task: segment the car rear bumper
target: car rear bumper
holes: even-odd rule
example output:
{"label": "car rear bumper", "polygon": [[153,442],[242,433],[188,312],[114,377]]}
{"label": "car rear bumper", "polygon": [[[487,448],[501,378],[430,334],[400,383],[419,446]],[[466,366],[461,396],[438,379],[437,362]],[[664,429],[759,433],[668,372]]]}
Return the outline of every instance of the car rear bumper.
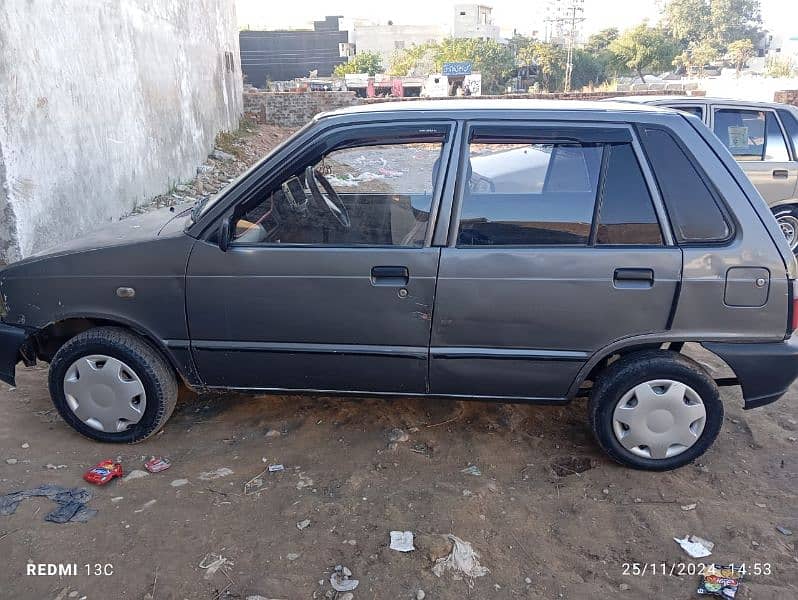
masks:
{"label": "car rear bumper", "polygon": [[756,343],[705,342],[701,345],[724,360],[734,372],[742,389],[745,410],[755,408],[774,402],[784,395],[798,375],[798,333],[783,342]]}
{"label": "car rear bumper", "polygon": [[0,380],[15,386],[15,369],[18,362],[23,359],[20,351],[29,336],[28,332],[22,328],[0,323]]}

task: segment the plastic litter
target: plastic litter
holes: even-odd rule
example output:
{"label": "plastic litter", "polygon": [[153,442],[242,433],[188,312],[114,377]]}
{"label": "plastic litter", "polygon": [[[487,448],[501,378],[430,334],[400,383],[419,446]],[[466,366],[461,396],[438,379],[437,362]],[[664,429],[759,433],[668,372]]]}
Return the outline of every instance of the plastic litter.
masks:
{"label": "plastic litter", "polygon": [[268,466],[268,472],[277,472],[284,471],[285,469],[284,465],[280,464],[273,464]]}
{"label": "plastic litter", "polygon": [[482,474],[479,468],[475,465],[471,465],[461,470],[462,473],[470,475],[479,476]]}
{"label": "plastic litter", "polygon": [[233,566],[234,563],[221,555],[207,554],[199,564],[199,568],[206,570],[204,577],[206,580],[210,580],[219,570],[226,566]]}
{"label": "plastic litter", "polygon": [[130,471],[125,477],[124,475],[123,481],[126,482],[137,479],[143,478],[148,476],[148,473],[145,471],[137,469]]}
{"label": "plastic litter", "polygon": [[698,589],[695,591],[700,595],[712,595],[730,599],[734,599],[746,572],[741,569],[736,569],[732,566],[714,565],[707,566],[701,577]]}
{"label": "plastic litter", "polygon": [[783,535],[787,536],[791,536],[794,532],[792,530],[786,527],[779,525],[775,527],[777,531]]}
{"label": "plastic litter", "polygon": [[232,470],[226,467],[222,467],[212,471],[204,472],[199,475],[199,478],[204,481],[209,481],[228,476],[234,474]]}
{"label": "plastic litter", "polygon": [[390,531],[390,549],[402,552],[409,552],[415,550],[414,543],[414,534],[410,531]]}
{"label": "plastic litter", "polygon": [[100,462],[86,472],[83,476],[84,480],[95,485],[104,485],[115,478],[123,476],[122,464],[111,459],[107,459]]}
{"label": "plastic litter", "polygon": [[355,590],[359,584],[359,580],[350,578],[352,577],[352,572],[347,568],[341,565],[337,565],[330,577],[330,583],[334,590],[338,592],[349,592]]}
{"label": "plastic litter", "polygon": [[296,527],[300,530],[303,530],[311,525],[311,521],[308,519],[306,519],[296,523]]}
{"label": "plastic litter", "polygon": [[437,577],[441,577],[445,571],[452,570],[454,579],[461,579],[464,575],[467,579],[469,587],[473,587],[473,578],[480,577],[486,575],[490,570],[479,564],[479,554],[472,548],[471,544],[451,534],[446,535],[453,545],[450,555],[437,559],[432,570]]}
{"label": "plastic litter", "polygon": [[144,465],[147,471],[151,473],[157,473],[165,470],[171,467],[171,463],[168,459],[161,457],[151,457]]}
{"label": "plastic litter", "polygon": [[97,514],[97,510],[88,508],[84,505],[93,498],[91,492],[85,488],[67,488],[49,484],[45,484],[32,489],[17,491],[0,496],[0,515],[6,516],[14,514],[18,506],[23,500],[33,497],[46,497],[55,502],[59,506],[45,516],[45,520],[56,523],[77,522],[86,522]]}
{"label": "plastic litter", "polygon": [[403,430],[399,428],[395,428],[390,430],[388,434],[388,438],[389,442],[396,443],[401,443],[409,441],[409,435]]}
{"label": "plastic litter", "polygon": [[690,535],[682,539],[677,538],[673,538],[675,542],[677,542],[687,554],[693,558],[702,558],[711,555],[712,550],[714,547],[714,543],[697,536]]}

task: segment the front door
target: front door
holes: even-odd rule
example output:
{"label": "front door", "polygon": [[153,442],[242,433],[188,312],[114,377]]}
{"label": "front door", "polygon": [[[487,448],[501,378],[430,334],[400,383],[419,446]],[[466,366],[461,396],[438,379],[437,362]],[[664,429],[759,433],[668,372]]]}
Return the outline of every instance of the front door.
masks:
{"label": "front door", "polygon": [[774,205],[781,201],[794,198],[798,181],[798,162],[791,160],[784,133],[776,113],[770,109],[747,109],[729,106],[713,106],[712,129],[716,135],[730,151],[751,181],[769,205]]}
{"label": "front door", "polygon": [[233,211],[234,236],[227,251],[208,241],[198,241],[191,254],[187,280],[187,307],[193,355],[206,385],[240,388],[422,393],[427,391],[429,333],[440,249],[430,247],[431,228],[442,187],[440,181],[450,150],[450,123],[427,122],[415,124],[342,128],[317,136],[298,158],[252,199]]}
{"label": "front door", "polygon": [[578,371],[596,350],[630,335],[666,330],[681,273],[681,253],[663,233],[658,221],[663,209],[655,206],[628,127],[621,126],[473,124],[468,134],[455,205],[455,221],[448,247],[442,251],[431,342],[430,387],[433,393],[473,396],[508,397],[557,400],[565,398]]}

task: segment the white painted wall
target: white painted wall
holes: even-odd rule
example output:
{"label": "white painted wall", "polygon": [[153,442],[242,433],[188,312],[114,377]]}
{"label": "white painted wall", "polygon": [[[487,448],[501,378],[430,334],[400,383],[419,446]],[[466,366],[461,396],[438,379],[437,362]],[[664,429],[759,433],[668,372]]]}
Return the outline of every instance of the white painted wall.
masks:
{"label": "white painted wall", "polygon": [[382,59],[383,65],[387,70],[391,58],[399,49],[397,43],[404,48],[410,48],[414,45],[421,45],[430,41],[439,42],[448,34],[445,27],[438,25],[387,25],[364,24],[355,22],[350,34],[350,40],[356,44],[356,49],[358,53],[369,51],[379,53]]}
{"label": "white painted wall", "polygon": [[[234,0],[8,0],[0,3],[0,259],[9,262],[120,217],[177,182],[194,178],[196,166],[204,161],[218,131],[236,129],[242,109],[242,85]],[[226,69],[225,52],[233,53],[234,69]]]}

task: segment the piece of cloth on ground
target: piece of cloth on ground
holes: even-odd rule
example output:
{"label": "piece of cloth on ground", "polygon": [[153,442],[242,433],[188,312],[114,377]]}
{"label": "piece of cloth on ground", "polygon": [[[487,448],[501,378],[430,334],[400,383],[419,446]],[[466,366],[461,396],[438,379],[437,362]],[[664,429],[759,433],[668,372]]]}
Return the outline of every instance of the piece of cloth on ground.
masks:
{"label": "piece of cloth on ground", "polygon": [[32,497],[46,497],[55,502],[58,506],[45,516],[45,520],[57,523],[76,522],[86,522],[97,514],[97,510],[84,506],[92,497],[91,492],[85,488],[70,488],[49,484],[44,484],[35,488],[24,490],[15,491],[0,497],[0,515],[6,516],[14,514],[22,501]]}

